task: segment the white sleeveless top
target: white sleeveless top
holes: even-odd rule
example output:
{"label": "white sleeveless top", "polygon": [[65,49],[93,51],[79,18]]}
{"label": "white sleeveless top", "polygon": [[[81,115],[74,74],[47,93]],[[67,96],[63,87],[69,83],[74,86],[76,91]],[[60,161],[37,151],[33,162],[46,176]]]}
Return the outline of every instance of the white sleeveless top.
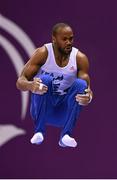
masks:
{"label": "white sleeveless top", "polygon": [[39,71],[39,74],[48,74],[53,77],[52,85],[53,91],[53,93],[61,95],[66,94],[68,89],[73,83],[74,81],[77,77],[77,71],[76,54],[78,53],[78,49],[77,49],[74,47],[72,47],[72,51],[71,51],[68,64],[64,67],[61,67],[57,65],[54,54],[52,43],[45,44],[46,47],[48,52],[48,56],[46,61],[44,65],[42,65]]}

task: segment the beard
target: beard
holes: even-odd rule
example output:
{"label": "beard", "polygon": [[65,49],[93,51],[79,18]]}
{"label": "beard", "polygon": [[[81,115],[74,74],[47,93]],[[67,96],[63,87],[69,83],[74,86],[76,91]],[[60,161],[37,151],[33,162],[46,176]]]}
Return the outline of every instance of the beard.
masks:
{"label": "beard", "polygon": [[64,55],[69,55],[70,54],[72,50],[72,46],[70,47],[66,47],[64,48],[58,47],[59,52]]}

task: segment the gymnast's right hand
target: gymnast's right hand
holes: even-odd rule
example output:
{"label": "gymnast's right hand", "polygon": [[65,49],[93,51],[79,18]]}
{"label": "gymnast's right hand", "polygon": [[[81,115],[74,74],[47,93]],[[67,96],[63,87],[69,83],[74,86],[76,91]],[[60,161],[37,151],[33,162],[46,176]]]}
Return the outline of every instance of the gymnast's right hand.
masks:
{"label": "gymnast's right hand", "polygon": [[32,82],[31,83],[31,92],[37,94],[42,95],[47,92],[48,88],[45,84],[43,84],[41,79],[39,78],[34,78]]}

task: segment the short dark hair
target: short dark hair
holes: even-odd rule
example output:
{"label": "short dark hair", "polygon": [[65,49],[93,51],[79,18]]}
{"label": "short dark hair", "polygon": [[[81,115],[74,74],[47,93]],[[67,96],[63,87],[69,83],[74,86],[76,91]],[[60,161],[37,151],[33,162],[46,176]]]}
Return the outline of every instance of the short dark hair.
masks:
{"label": "short dark hair", "polygon": [[58,23],[54,25],[52,29],[52,35],[55,36],[59,28],[70,27],[71,29],[70,25],[69,25],[66,23]]}

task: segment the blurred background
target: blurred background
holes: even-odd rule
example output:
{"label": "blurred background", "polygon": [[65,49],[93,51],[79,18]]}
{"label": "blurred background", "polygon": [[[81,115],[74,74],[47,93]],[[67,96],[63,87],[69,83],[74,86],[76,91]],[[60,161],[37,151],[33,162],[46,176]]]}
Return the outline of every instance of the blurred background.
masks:
{"label": "blurred background", "polygon": [[[51,0],[22,0],[18,1],[14,0],[0,0],[0,73],[1,77],[0,86],[0,178],[36,178],[48,178],[71,178],[75,179],[82,178],[117,178],[117,112],[116,108],[117,96],[116,69],[117,65],[116,52],[116,35],[117,25],[116,20],[117,16],[116,7],[117,3],[116,0],[97,0],[87,0],[89,1],[81,0],[61,0],[57,1]],[[92,102],[89,106],[85,107],[81,114],[76,127],[75,127],[73,135],[78,142],[78,147],[74,149],[70,148],[61,148],[58,144],[60,132],[60,129],[53,127],[47,126],[45,141],[39,146],[30,145],[30,138],[32,137],[34,128],[30,113],[30,94],[18,91],[15,84],[18,76],[22,68],[36,48],[41,46],[45,43],[51,42],[51,31],[54,24],[59,22],[65,22],[71,25],[74,31],[75,37],[74,46],[87,55],[90,63],[90,68],[91,86],[94,93],[94,98]]]}

